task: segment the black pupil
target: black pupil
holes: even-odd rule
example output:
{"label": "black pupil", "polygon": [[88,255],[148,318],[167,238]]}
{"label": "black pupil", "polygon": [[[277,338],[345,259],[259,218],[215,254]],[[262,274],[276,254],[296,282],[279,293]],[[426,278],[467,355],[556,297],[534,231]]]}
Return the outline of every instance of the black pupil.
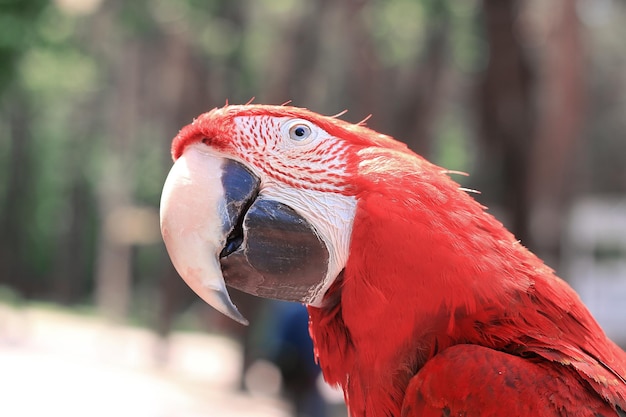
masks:
{"label": "black pupil", "polygon": [[305,128],[301,127],[297,127],[294,132],[297,137],[302,137],[304,136],[306,132]]}

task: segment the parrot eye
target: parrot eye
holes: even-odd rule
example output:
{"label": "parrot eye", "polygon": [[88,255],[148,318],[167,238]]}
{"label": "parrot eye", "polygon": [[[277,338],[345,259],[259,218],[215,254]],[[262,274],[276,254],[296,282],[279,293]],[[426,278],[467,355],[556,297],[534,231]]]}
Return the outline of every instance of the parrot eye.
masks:
{"label": "parrot eye", "polygon": [[316,131],[314,126],[311,126],[311,124],[304,120],[299,119],[295,119],[283,125],[283,134],[288,135],[289,139],[295,142],[302,143],[307,143],[314,139],[316,135]]}
{"label": "parrot eye", "polygon": [[291,126],[289,130],[289,135],[292,140],[298,141],[302,141],[308,138],[311,134],[311,130],[309,126],[302,124],[296,124]]}
{"label": "parrot eye", "polygon": [[294,139],[303,139],[309,136],[310,134],[310,130],[307,126],[301,125],[300,125],[293,127],[290,131],[290,136]]}

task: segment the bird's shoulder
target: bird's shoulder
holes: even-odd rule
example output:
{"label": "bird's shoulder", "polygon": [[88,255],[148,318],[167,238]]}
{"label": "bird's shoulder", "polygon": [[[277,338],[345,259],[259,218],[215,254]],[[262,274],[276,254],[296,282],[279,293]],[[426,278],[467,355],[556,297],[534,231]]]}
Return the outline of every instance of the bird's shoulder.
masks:
{"label": "bird's shoulder", "polygon": [[431,416],[500,416],[504,415],[519,416],[576,416],[615,417],[620,416],[619,411],[602,399],[572,368],[539,358],[524,358],[482,346],[461,344],[447,348],[428,361],[412,379],[406,391],[402,411],[402,417]]}

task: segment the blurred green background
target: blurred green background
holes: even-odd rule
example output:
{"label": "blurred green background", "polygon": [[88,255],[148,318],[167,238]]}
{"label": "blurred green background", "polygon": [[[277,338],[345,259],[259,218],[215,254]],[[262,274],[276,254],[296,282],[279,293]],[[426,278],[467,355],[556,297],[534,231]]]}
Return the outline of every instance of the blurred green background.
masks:
{"label": "blurred green background", "polygon": [[[316,0],[132,0],[0,0],[0,299],[9,303],[45,302],[148,327],[164,337],[173,328],[219,329],[242,339],[248,337],[205,310],[174,273],[159,235],[158,208],[161,188],[171,164],[168,145],[181,127],[212,107],[249,102],[276,104],[287,102],[329,115],[348,109],[344,118],[356,123],[372,113],[367,125],[408,143],[414,150],[446,168],[471,173],[469,177],[455,177],[463,186],[483,192],[476,197],[567,280],[577,274],[572,262],[589,252],[592,265],[609,257],[618,276],[625,276],[626,245],[618,234],[608,245],[594,244],[587,250],[575,244],[577,223],[604,216],[601,210],[573,220],[570,213],[583,200],[616,207],[626,189],[626,2],[620,0]],[[256,311],[255,302],[238,295],[244,310]],[[623,288],[624,279],[613,283]]]}

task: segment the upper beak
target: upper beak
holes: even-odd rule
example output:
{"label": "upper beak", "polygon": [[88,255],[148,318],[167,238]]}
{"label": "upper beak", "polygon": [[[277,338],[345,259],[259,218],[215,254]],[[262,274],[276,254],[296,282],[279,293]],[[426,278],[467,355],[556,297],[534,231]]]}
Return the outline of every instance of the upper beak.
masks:
{"label": "upper beak", "polygon": [[172,167],[164,186],[161,202],[161,231],[169,254],[176,269],[190,287],[202,298],[219,311],[243,324],[248,324],[232,302],[226,289],[226,284],[251,294],[271,298],[309,303],[318,293],[328,273],[329,253],[326,246],[315,229],[303,216],[287,205],[263,195],[260,179],[241,163],[212,153],[211,148],[198,144],[188,146]]}
{"label": "upper beak", "polygon": [[[242,165],[230,160],[211,154],[208,147],[192,144],[174,164],[166,180],[162,194],[160,211],[162,235],[170,257],[176,269],[193,291],[218,311],[245,325],[249,324],[232,302],[226,289],[219,261],[220,254],[226,246],[227,237],[234,227],[240,211],[257,192],[259,180],[246,170]],[[239,171],[249,181],[241,181],[239,189],[235,193],[226,191],[223,181],[224,172]]]}

